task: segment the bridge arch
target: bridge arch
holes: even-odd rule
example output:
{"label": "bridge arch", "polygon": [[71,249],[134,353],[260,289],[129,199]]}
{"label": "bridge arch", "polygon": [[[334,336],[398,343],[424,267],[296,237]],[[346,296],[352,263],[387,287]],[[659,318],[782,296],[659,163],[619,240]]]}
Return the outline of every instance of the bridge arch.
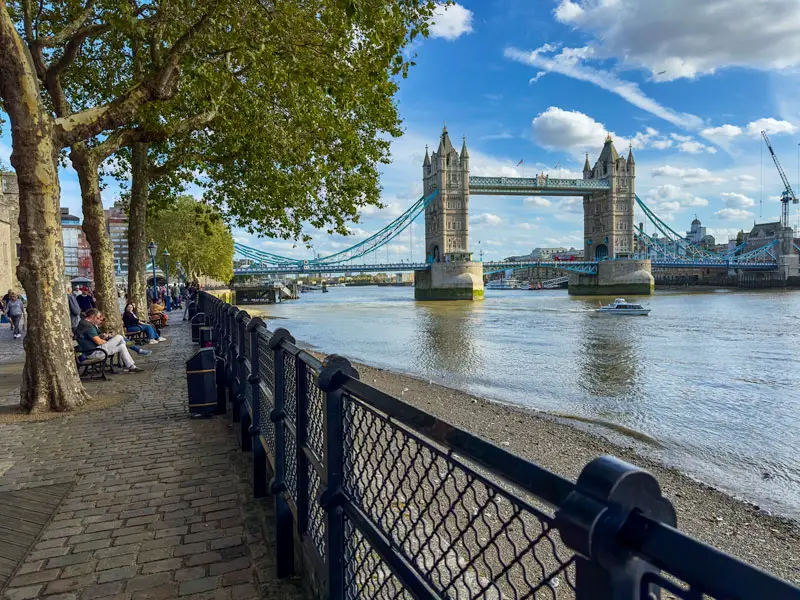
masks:
{"label": "bridge arch", "polygon": [[609,254],[607,245],[603,243],[596,246],[594,254],[594,260],[598,261],[607,259]]}

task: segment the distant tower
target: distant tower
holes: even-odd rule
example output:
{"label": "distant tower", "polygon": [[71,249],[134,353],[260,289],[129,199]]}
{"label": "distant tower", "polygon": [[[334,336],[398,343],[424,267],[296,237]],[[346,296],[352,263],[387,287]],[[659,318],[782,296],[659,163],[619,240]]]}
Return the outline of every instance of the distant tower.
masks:
{"label": "distant tower", "polygon": [[584,167],[583,179],[609,179],[610,191],[584,196],[584,255],[587,260],[599,260],[615,258],[631,258],[635,252],[634,239],[635,173],[635,163],[631,147],[627,160],[617,153],[610,135],[608,135],[601,153],[593,169],[589,166],[588,155]]}
{"label": "distant tower", "polygon": [[469,156],[464,138],[460,155],[453,147],[445,125],[442,131],[438,150],[429,158],[427,147],[423,167],[423,181],[424,193],[426,197],[438,189],[440,194],[425,209],[426,238],[426,260],[430,262],[447,262],[470,261],[468,229],[469,175]]}

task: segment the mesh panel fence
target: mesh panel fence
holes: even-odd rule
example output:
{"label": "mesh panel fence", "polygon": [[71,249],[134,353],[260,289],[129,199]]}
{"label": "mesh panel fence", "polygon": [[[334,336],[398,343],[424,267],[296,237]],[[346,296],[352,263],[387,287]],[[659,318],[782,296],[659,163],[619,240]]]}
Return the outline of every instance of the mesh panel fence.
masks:
{"label": "mesh panel fence", "polygon": [[574,596],[574,556],[562,543],[552,523],[552,517],[443,451],[416,434],[402,427],[356,399],[345,395],[344,425],[345,437],[344,485],[348,494],[422,578],[443,597],[462,600],[474,599],[570,598]]}

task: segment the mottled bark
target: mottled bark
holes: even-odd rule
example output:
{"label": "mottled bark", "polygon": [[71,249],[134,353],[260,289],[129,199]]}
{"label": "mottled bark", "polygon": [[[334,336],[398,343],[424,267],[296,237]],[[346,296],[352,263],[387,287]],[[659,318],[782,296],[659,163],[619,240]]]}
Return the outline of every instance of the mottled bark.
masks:
{"label": "mottled bark", "polygon": [[69,156],[77,173],[81,189],[83,218],[83,229],[91,249],[91,254],[93,263],[97,306],[106,316],[105,330],[112,332],[122,332],[123,328],[115,281],[115,267],[112,244],[105,226],[105,215],[100,192],[98,166],[85,144],[82,142],[74,145]]}
{"label": "mottled bark", "polygon": [[137,143],[132,146],[132,160],[131,164],[132,178],[128,230],[129,261],[128,280],[128,294],[129,302],[134,302],[141,312],[147,306],[146,299],[147,255],[146,220],[150,181],[150,166],[148,158],[148,143]]}
{"label": "mottled bark", "polygon": [[64,264],[60,220],[60,189],[57,164],[58,148],[54,139],[54,122],[42,105],[35,73],[27,50],[15,30],[4,2],[0,0],[0,96],[11,125],[12,145],[11,163],[15,170],[19,185],[21,255],[17,275],[25,290],[27,298],[27,332],[24,340],[25,356],[20,403],[25,411],[67,410],[77,407],[89,398],[79,380],[75,364],[64,285]]}

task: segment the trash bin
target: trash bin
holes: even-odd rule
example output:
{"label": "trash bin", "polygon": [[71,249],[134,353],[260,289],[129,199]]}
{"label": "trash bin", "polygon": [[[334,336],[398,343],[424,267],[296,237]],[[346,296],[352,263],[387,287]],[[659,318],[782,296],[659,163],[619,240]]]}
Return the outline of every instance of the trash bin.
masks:
{"label": "trash bin", "polygon": [[197,302],[193,301],[188,304],[187,310],[188,312],[188,317],[190,320],[196,315],[198,311],[198,307]]}
{"label": "trash bin", "polygon": [[205,313],[197,313],[191,318],[191,322],[192,342],[199,342],[199,332],[200,328],[206,326],[205,317]]}
{"label": "trash bin", "polygon": [[208,416],[216,414],[218,409],[218,401],[216,385],[216,358],[213,348],[204,348],[195,353],[186,363],[186,373],[188,389],[188,406],[191,416]]}
{"label": "trash bin", "polygon": [[206,348],[214,346],[214,331],[212,327],[208,326],[203,326],[199,328],[199,344],[201,348]]}

